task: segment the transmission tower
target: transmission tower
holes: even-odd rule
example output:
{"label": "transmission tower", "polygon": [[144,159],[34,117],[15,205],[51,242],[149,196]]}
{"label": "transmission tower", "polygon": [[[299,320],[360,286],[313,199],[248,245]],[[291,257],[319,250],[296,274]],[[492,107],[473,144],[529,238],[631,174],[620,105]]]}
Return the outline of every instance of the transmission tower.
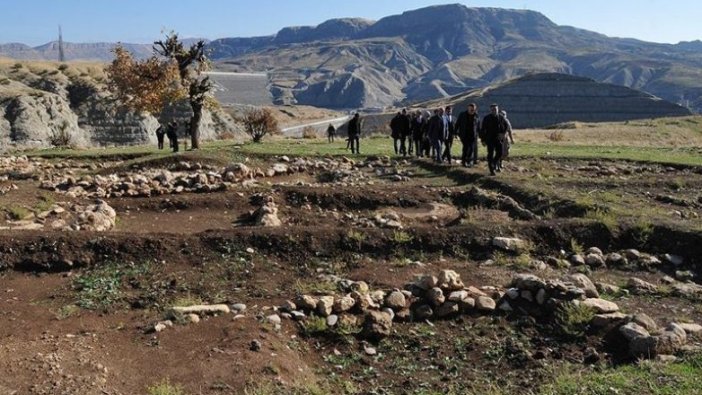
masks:
{"label": "transmission tower", "polygon": [[62,35],[62,29],[60,24],[59,26],[59,34],[58,43],[59,49],[58,47],[59,55],[58,53],[59,58],[59,62],[64,62],[66,61],[65,57],[64,46]]}

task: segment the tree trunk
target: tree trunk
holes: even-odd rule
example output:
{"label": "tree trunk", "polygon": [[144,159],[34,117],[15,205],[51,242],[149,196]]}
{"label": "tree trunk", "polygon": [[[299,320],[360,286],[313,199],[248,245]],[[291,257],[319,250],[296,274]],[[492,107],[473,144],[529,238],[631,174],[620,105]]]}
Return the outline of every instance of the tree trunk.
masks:
{"label": "tree trunk", "polygon": [[193,111],[193,115],[190,122],[191,149],[200,149],[199,140],[200,139],[199,132],[200,128],[199,128],[202,117],[203,105],[202,103],[195,102],[191,102],[191,107]]}

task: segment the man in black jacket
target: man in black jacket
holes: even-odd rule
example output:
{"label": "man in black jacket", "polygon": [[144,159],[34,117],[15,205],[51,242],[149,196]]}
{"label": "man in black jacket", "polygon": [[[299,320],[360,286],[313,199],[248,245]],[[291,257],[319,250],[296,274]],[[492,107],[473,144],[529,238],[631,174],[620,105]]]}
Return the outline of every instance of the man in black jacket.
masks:
{"label": "man in black jacket", "polygon": [[442,144],[444,133],[444,126],[443,109],[440,108],[434,111],[434,115],[428,120],[428,130],[427,134],[431,145],[434,157],[434,161],[437,163],[442,163]]}
{"label": "man in black jacket", "polygon": [[409,142],[411,145],[411,120],[408,114],[406,109],[403,109],[400,118],[399,128],[400,140],[400,152],[403,156],[407,156],[407,152],[408,148],[407,143]]}
{"label": "man in black jacket", "polygon": [[452,156],[451,151],[453,142],[455,135],[455,128],[456,118],[452,114],[452,109],[450,106],[446,106],[443,118],[443,137],[442,141],[444,146],[444,151],[442,155],[442,159],[446,160],[449,165],[453,164],[452,163]]}
{"label": "man in black jacket", "polygon": [[360,116],[358,112],[356,112],[353,118],[349,121],[348,126],[347,132],[351,148],[352,153],[359,154],[360,152],[360,137],[362,124]]}
{"label": "man in black jacket", "polygon": [[477,105],[471,102],[468,106],[467,111],[462,112],[459,116],[456,125],[457,133],[462,144],[462,151],[461,162],[464,167],[470,167],[476,164],[477,160],[477,143],[480,126],[480,120],[477,111]]}
{"label": "man in black jacket", "polygon": [[414,150],[417,157],[423,157],[423,149],[422,144],[424,137],[424,132],[426,120],[419,110],[415,112],[415,113],[412,119],[411,127],[412,131],[412,142],[414,146]]}
{"label": "man in black jacket", "polygon": [[497,104],[492,104],[490,107],[491,113],[485,116],[482,122],[481,128],[484,140],[483,143],[487,144],[488,155],[487,156],[490,174],[494,176],[500,162],[502,155],[502,140],[506,134],[508,129],[506,121],[499,113],[499,108]]}

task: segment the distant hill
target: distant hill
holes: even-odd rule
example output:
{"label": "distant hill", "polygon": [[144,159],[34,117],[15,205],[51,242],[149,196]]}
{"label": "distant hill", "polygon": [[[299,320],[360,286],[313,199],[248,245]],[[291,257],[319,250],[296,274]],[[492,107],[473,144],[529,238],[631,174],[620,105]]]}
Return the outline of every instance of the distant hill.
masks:
{"label": "distant hill", "polygon": [[[553,72],[581,76],[645,91],[698,112],[702,112],[702,41],[673,44],[656,44],[633,39],[607,37],[598,33],[567,26],[559,26],[538,12],[493,8],[470,8],[457,3],[418,9],[372,21],[356,18],[331,19],[316,26],[288,27],[271,36],[217,39],[208,44],[217,68],[225,71],[266,72],[270,75],[269,88],[275,103],[296,103],[342,109],[383,107],[449,96],[471,89],[485,87],[532,73]],[[53,43],[34,48],[16,44],[0,45],[0,56],[30,59],[55,59],[57,51]],[[67,44],[68,59],[111,59],[111,44]],[[140,57],[150,53],[150,45],[133,44],[129,47]]]}
{"label": "distant hill", "polygon": [[688,116],[692,113],[686,108],[643,92],[617,85],[597,82],[589,78],[553,73],[542,73],[524,76],[486,89],[478,89],[445,99],[422,103],[419,107],[431,109],[441,106],[452,105],[457,113],[466,110],[468,103],[476,103],[482,116],[488,113],[490,104],[495,103],[508,112],[508,117],[516,128],[537,128],[574,121],[587,122],[612,122],[665,117]]}

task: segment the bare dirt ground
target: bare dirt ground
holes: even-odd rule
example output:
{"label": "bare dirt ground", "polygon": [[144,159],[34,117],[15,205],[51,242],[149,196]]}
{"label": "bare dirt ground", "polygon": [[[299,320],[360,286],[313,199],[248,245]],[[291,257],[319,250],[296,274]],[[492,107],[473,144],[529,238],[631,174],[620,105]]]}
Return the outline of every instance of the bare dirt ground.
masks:
{"label": "bare dirt ground", "polygon": [[[61,202],[86,204],[95,200],[91,195],[40,187],[44,180],[127,173],[122,160],[39,160],[30,168],[6,164],[2,169],[0,252],[0,394],[223,394],[312,393],[415,394],[446,393],[569,393],[547,387],[568,368],[591,373],[633,361],[618,330],[604,332],[587,322],[577,322],[582,333],[563,333],[563,323],[546,313],[532,314],[518,307],[502,308],[514,274],[531,272],[546,281],[584,272],[593,282],[615,285],[617,290],[600,291],[601,298],[616,303],[625,314],[646,313],[661,329],[671,322],[702,322],[698,291],[678,292],[678,284],[697,285],[702,249],[702,168],[619,161],[517,159],[506,164],[506,171],[495,178],[487,177],[484,165],[476,169],[432,165],[425,160],[374,158],[352,160],[327,159],[324,165],[294,166],[296,159],[265,156],[253,162],[264,171],[278,163],[288,168],[266,177],[254,176],[211,189],[196,187],[131,196],[115,188],[102,199],[117,212],[114,228],[106,232],[55,230],[17,230],[16,220],[36,221]],[[443,318],[398,320],[380,341],[360,333],[361,323],[333,329],[307,313],[307,320],[295,321],[279,306],[302,295],[343,295],[340,279],[366,282],[372,290],[403,289],[417,277],[448,270],[457,271],[466,286],[476,286],[500,304],[489,309]],[[201,316],[197,324],[176,316],[164,330],[153,331],[173,307],[203,304],[226,304],[232,312]],[[637,248],[644,256],[625,263],[576,264],[572,255],[587,256],[588,247],[599,247],[605,255]],[[257,212],[270,197],[282,226],[257,226]],[[702,338],[691,332],[684,345],[671,352],[681,358],[697,354]],[[181,172],[177,159],[140,164],[140,170]],[[527,248],[501,250],[494,241],[495,236],[522,240]],[[183,179],[208,170],[215,186],[220,169],[192,166]],[[633,276],[658,287],[642,294],[629,284]],[[173,392],[156,392],[158,385]]]}

